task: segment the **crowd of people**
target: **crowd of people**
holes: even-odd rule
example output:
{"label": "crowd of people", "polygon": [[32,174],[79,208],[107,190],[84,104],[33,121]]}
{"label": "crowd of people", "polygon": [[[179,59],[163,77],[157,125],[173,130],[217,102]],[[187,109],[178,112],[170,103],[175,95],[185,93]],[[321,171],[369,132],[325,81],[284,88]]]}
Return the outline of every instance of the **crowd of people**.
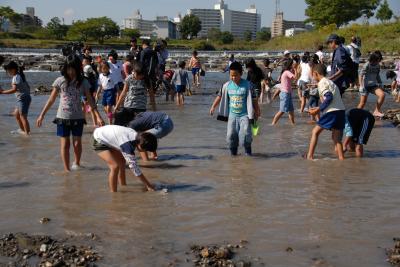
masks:
{"label": "crowd of people", "polygon": [[[90,46],[84,46],[82,53],[67,55],[61,70],[61,76],[53,82],[51,94],[36,121],[36,126],[41,127],[47,113],[59,97],[58,111],[54,120],[57,135],[60,139],[60,151],[65,172],[81,169],[82,141],[83,129],[86,122],[86,112],[90,115],[94,127],[93,138],[93,148],[110,169],[109,178],[109,191],[116,192],[119,184],[126,185],[125,170],[126,163],[132,171],[144,184],[148,190],[156,190],[141,171],[135,157],[136,150],[144,161],[157,160],[158,140],[170,134],[174,127],[173,121],[166,113],[146,110],[149,103],[155,111],[155,100],[156,92],[163,85],[166,89],[166,97],[175,97],[177,106],[184,106],[184,95],[192,93],[188,70],[192,73],[192,87],[200,87],[200,77],[204,72],[197,51],[193,51],[192,56],[188,62],[180,61],[177,70],[167,69],[166,65],[168,57],[167,42],[162,40],[153,45],[149,40],[142,40],[140,47],[136,39],[132,38],[129,52],[121,63],[116,51],[112,50],[104,60],[101,56],[93,58]],[[212,116],[218,110],[217,120],[227,121],[227,143],[232,156],[238,155],[239,146],[243,145],[246,155],[252,156],[253,128],[257,125],[257,121],[261,114],[260,104],[270,103],[279,96],[280,102],[279,109],[273,118],[272,125],[276,125],[284,114],[288,113],[291,124],[295,125],[295,110],[293,102],[296,87],[300,101],[299,112],[309,112],[311,121],[316,124],[312,131],[309,149],[304,158],[313,160],[319,136],[324,130],[332,131],[332,138],[338,159],[344,159],[345,151],[355,151],[357,156],[363,157],[363,145],[367,144],[376,119],[383,116],[382,108],[385,98],[380,72],[380,63],[383,58],[379,51],[372,52],[369,56],[368,61],[359,72],[361,42],[358,37],[353,37],[349,46],[345,46],[345,39],[332,33],[326,41],[332,52],[331,64],[327,67],[328,60],[322,46],[313,54],[306,51],[301,57],[285,51],[282,59],[277,61],[272,65],[280,67],[279,79],[274,79],[270,58],[263,59],[263,66],[259,67],[254,59],[247,59],[242,65],[232,54],[227,65],[223,72],[229,72],[230,79],[221,88],[209,111]],[[22,67],[12,61],[5,64],[4,68],[11,77],[11,89],[6,90],[0,89],[0,94],[15,94],[17,99],[15,117],[19,127],[16,133],[29,135],[31,130],[27,116],[31,102],[30,88]],[[341,98],[348,87],[359,87],[360,101],[358,106],[347,111]],[[395,70],[387,72],[387,78],[392,80],[392,90],[397,102],[400,102],[400,61]],[[375,94],[377,98],[375,109],[372,114],[364,109],[369,93]],[[107,121],[107,126],[97,108],[100,98]],[[75,156],[72,165],[70,159],[71,142]],[[244,71],[243,64],[247,72],[247,79],[242,78]],[[343,134],[346,138],[342,144]]]}

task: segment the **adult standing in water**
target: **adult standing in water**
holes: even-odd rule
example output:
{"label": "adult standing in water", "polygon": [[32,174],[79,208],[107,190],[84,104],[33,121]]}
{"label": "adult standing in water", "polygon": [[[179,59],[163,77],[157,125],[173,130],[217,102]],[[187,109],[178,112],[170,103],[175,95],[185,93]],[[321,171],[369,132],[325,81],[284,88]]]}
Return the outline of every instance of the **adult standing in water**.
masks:
{"label": "adult standing in water", "polygon": [[192,54],[192,56],[189,62],[189,68],[191,69],[193,77],[193,86],[200,86],[200,77],[201,63],[198,57],[198,53],[195,49]]}
{"label": "adult standing in water", "polygon": [[149,81],[148,91],[150,99],[150,104],[152,105],[152,109],[155,110],[156,109],[155,96],[155,85],[157,78],[157,70],[159,62],[158,61],[158,57],[157,52],[152,49],[150,45],[150,40],[146,39],[142,39],[142,49],[143,49],[140,54],[140,61],[145,71],[145,74]]}
{"label": "adult standing in water", "polygon": [[347,82],[347,74],[350,69],[350,63],[351,59],[345,48],[343,47],[339,36],[335,34],[331,34],[328,38],[327,43],[330,48],[333,52],[331,68],[329,79],[332,80],[339,89],[342,96],[346,88],[344,84]]}
{"label": "adult standing in water", "polygon": [[159,68],[161,73],[160,75],[162,76],[166,69],[166,62],[169,57],[169,53],[167,49],[167,44],[166,40],[162,40],[156,45],[159,46],[158,56],[159,60]]}
{"label": "adult standing in water", "polygon": [[358,79],[358,75],[360,59],[362,54],[361,53],[360,43],[359,38],[358,38],[354,36],[351,38],[351,42],[347,47],[347,48],[354,63],[354,67],[352,71],[352,74],[350,78],[350,87],[355,87],[358,83],[359,85]]}

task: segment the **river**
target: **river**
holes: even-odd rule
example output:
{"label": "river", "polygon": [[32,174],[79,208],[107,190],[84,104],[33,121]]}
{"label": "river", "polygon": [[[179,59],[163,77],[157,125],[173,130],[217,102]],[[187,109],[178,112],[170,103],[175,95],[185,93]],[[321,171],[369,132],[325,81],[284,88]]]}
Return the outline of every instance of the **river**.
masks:
{"label": "river", "polygon": [[[167,194],[159,192],[145,193],[140,183],[130,174],[127,187],[114,194],[108,193],[107,180],[108,167],[96,156],[90,145],[91,127],[87,125],[83,138],[83,170],[64,176],[59,151],[59,141],[55,134],[55,125],[51,123],[56,111],[57,104],[48,113],[43,127],[39,129],[34,126],[30,138],[9,134],[17,126],[10,114],[15,104],[15,96],[0,96],[0,197],[1,209],[0,234],[11,232],[37,233],[61,236],[73,233],[95,233],[101,239],[95,248],[105,257],[98,266],[166,266],[173,261],[178,266],[193,266],[190,255],[185,254],[192,244],[237,243],[241,240],[249,240],[247,247],[238,257],[261,258],[251,266],[291,267],[328,266],[345,267],[349,266],[386,267],[384,247],[392,247],[392,237],[399,236],[400,214],[398,197],[400,189],[400,146],[399,129],[384,121],[378,121],[365,151],[365,158],[359,160],[350,154],[344,162],[337,161],[333,153],[329,133],[323,133],[317,148],[317,161],[304,161],[300,155],[307,150],[312,126],[306,123],[307,117],[296,113],[297,124],[293,128],[284,117],[276,128],[269,125],[280,104],[262,105],[261,133],[253,142],[254,157],[230,157],[225,145],[226,125],[209,116],[208,111],[216,91],[228,76],[220,73],[208,73],[203,84],[204,89],[188,99],[183,109],[158,98],[158,109],[166,112],[173,118],[175,126],[173,133],[160,141],[159,161],[142,165],[142,170],[151,181],[166,185],[170,189]],[[50,84],[59,74],[50,72],[27,72],[27,78],[33,84]],[[34,96],[29,117],[32,126],[48,96]],[[353,107],[359,99],[356,94],[345,94],[346,107]],[[1,86],[6,87],[10,80],[1,72]],[[44,225],[39,223],[41,217],[51,217],[50,223]],[[389,97],[383,108],[394,106],[393,100]],[[374,97],[370,97],[368,108],[372,109]],[[286,252],[287,247],[293,248],[293,252]]]}

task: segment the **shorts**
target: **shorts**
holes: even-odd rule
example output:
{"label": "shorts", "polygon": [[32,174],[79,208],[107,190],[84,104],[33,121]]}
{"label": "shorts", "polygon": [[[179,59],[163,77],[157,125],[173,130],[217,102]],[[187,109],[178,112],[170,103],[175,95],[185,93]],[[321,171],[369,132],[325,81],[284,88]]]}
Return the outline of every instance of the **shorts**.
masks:
{"label": "shorts", "polygon": [[31,96],[29,95],[22,95],[17,101],[18,106],[17,107],[20,114],[23,115],[27,116],[29,111],[29,109],[31,102]]}
{"label": "shorts", "polygon": [[[352,135],[351,137],[354,143],[361,145],[366,145],[368,142],[371,133],[375,123],[375,119],[373,115],[369,113],[368,114],[363,116],[364,117],[356,116],[351,116],[348,118],[350,126],[352,131]],[[353,109],[352,111],[351,109],[349,114],[352,114]]]}
{"label": "shorts", "polygon": [[114,122],[115,125],[123,126],[127,126],[129,122],[131,122],[135,117],[138,113],[144,112],[147,110],[145,109],[125,108],[120,108],[114,113],[114,117],[115,121]]}
{"label": "shorts", "polygon": [[279,95],[280,99],[280,107],[279,111],[282,112],[286,113],[288,112],[292,112],[294,111],[293,100],[292,102],[292,97],[291,93],[282,92],[282,90]]}
{"label": "shorts", "polygon": [[114,89],[107,89],[109,90],[105,90],[103,94],[102,103],[103,106],[114,106],[116,103],[116,90]]}
{"label": "shorts", "polygon": [[124,83],[123,82],[119,82],[115,85],[115,89],[118,91],[122,91],[124,87]]}
{"label": "shorts", "polygon": [[84,124],[86,123],[84,119],[78,120],[57,119],[56,118],[53,122],[57,124],[57,136],[60,137],[70,137],[72,133],[73,138],[74,137],[82,137],[83,133]]}
{"label": "shorts", "polygon": [[343,130],[345,127],[345,111],[343,110],[339,110],[330,112],[324,114],[317,123],[318,125],[324,129],[329,130],[335,129],[338,130]]}
{"label": "shorts", "polygon": [[360,88],[359,91],[360,95],[363,96],[368,96],[370,93],[375,94],[375,90],[379,88],[379,86],[378,85],[375,85],[371,86],[367,86],[364,88]]}
{"label": "shorts", "polygon": [[301,91],[301,96],[304,97],[309,97],[309,93],[308,84],[310,83],[300,80],[299,83],[299,87]]}
{"label": "shorts", "polygon": [[92,136],[92,144],[94,151],[100,152],[105,151],[111,150],[111,148],[106,145],[103,144],[99,142]]}
{"label": "shorts", "polygon": [[176,85],[175,88],[176,92],[179,93],[184,93],[186,90],[186,86],[184,85]]}
{"label": "shorts", "polygon": [[147,131],[147,132],[152,134],[156,136],[158,140],[166,136],[170,133],[171,133],[174,127],[172,120],[168,117],[170,116],[166,116],[160,124],[154,128]]}
{"label": "shorts", "polygon": [[311,95],[309,98],[309,107],[311,108],[315,108],[319,106],[319,97],[315,96],[316,95]]}
{"label": "shorts", "polygon": [[195,75],[199,73],[200,72],[200,68],[198,67],[194,67],[196,68],[192,68],[192,74]]}

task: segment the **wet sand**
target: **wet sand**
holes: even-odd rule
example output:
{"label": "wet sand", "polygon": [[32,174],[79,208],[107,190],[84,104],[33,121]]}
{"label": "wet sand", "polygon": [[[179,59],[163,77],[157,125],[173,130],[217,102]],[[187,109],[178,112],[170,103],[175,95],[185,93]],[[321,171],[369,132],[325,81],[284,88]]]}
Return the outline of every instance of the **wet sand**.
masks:
{"label": "wet sand", "polygon": [[[15,96],[0,96],[0,201],[1,205],[0,234],[15,232],[61,236],[69,234],[95,233],[101,239],[95,248],[105,257],[98,266],[166,266],[173,261],[178,266],[191,266],[192,255],[186,255],[192,244],[237,243],[242,239],[250,241],[240,256],[260,259],[252,265],[281,267],[298,266],[345,266],[382,267],[387,266],[384,248],[392,246],[392,238],[399,235],[400,212],[398,208],[400,143],[399,129],[386,122],[378,121],[366,149],[364,159],[357,159],[350,153],[346,161],[338,162],[333,154],[329,132],[322,133],[317,149],[317,161],[302,161],[301,154],[307,150],[311,128],[306,122],[308,118],[296,114],[297,126],[290,126],[285,116],[277,127],[268,126],[279,106],[278,102],[262,106],[261,133],[253,142],[254,157],[230,157],[225,144],[226,124],[209,117],[208,111],[216,91],[227,74],[208,74],[204,94],[189,97],[184,108],[180,109],[159,99],[159,110],[165,111],[173,118],[175,126],[173,133],[160,142],[159,161],[141,166],[144,173],[154,182],[168,185],[169,193],[144,193],[142,185],[130,174],[129,185],[116,194],[109,193],[107,186],[107,168],[90,148],[91,126],[85,127],[83,160],[84,170],[66,175],[62,174],[62,165],[59,153],[59,141],[55,134],[55,125],[51,123],[56,111],[57,104],[47,114],[44,127],[40,129],[34,128],[30,138],[8,134],[17,127],[14,120],[9,114],[15,104]],[[34,96],[29,118],[32,125],[48,96]],[[358,100],[358,95],[346,95],[346,107],[353,107]],[[46,80],[50,74],[37,74],[33,79]],[[48,224],[38,223],[41,217],[52,218]],[[388,96],[385,108],[393,105],[392,99]],[[370,97],[369,108],[372,108],[374,98]],[[286,252],[287,247],[293,248],[293,252]]]}

